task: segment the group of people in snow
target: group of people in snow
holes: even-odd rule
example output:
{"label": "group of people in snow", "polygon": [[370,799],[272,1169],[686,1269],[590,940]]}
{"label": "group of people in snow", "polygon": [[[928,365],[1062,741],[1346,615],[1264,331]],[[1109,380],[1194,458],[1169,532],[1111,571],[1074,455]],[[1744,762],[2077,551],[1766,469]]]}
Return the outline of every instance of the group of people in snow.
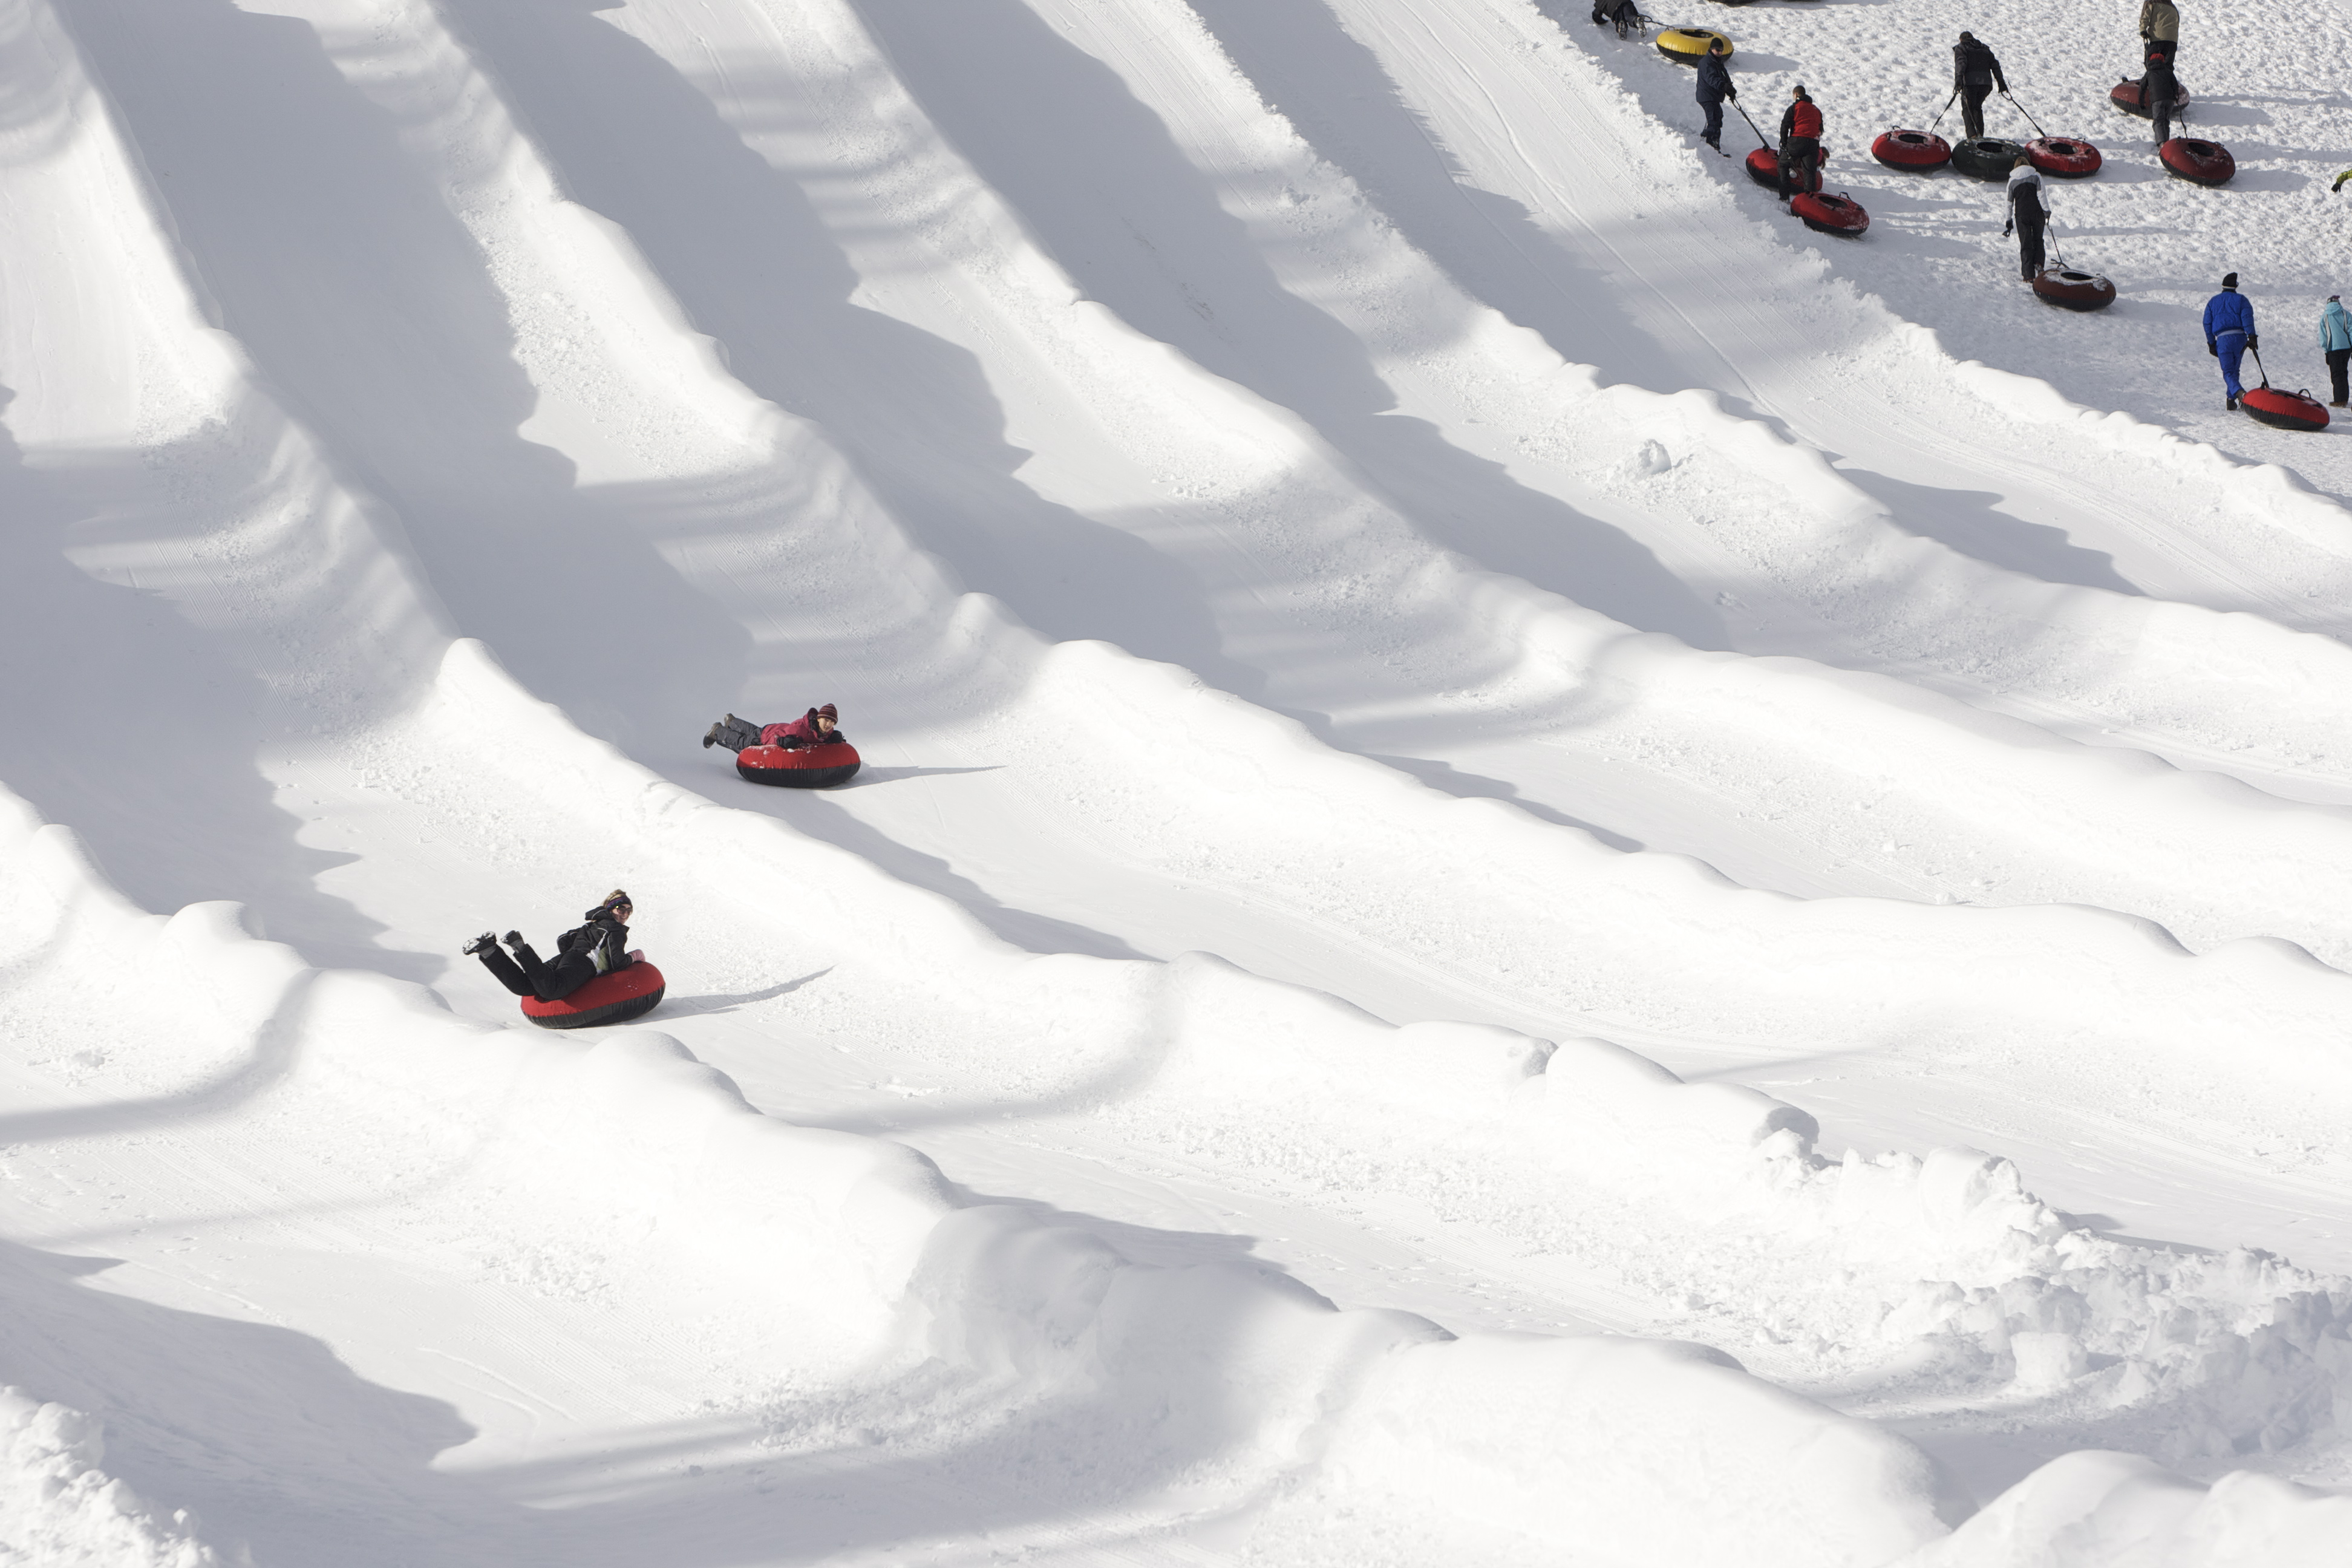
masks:
{"label": "group of people in snow", "polygon": [[[2243,355],[2250,350],[2259,354],[2259,341],[2252,305],[2239,290],[2239,274],[2232,272],[2222,279],[2220,291],[2210,298],[2203,312],[2202,326],[2210,354],[2216,358],[2225,384],[2225,409],[2237,411],[2245,396],[2240,375]],[[2352,404],[2352,387],[2347,384],[2352,374],[2352,312],[2347,312],[2338,294],[2330,294],[2321,309],[2317,329],[2318,345],[2325,357],[2331,382],[2329,406],[2341,409]]]}
{"label": "group of people in snow", "polygon": [[[2170,139],[2171,122],[2179,106],[2179,86],[2173,68],[2179,50],[2179,13],[2173,0],[2143,0],[2138,28],[2143,50],[2142,104],[2148,111],[2158,145]],[[2048,186],[2029,156],[2021,153],[2014,161],[2006,184],[2004,237],[2017,237],[2021,279],[2031,284],[2046,267],[2045,235],[2051,214]],[[2238,372],[2245,351],[2258,348],[2252,309],[2232,272],[2205,309],[2204,330],[2209,351],[2221,364],[2228,410],[2237,411],[2245,394]],[[1780,198],[1785,206],[1798,191],[1817,188],[1822,116],[1802,84],[1795,86],[1780,122],[1778,155]],[[1992,48],[1965,30],[1953,47],[1953,96],[1959,102],[1966,140],[1985,139],[1984,105],[1992,93],[2010,94],[2004,72]],[[1738,94],[1724,41],[1718,36],[1698,59],[1695,96],[1705,118],[1700,139],[1719,154],[1725,102],[1738,103]],[[2352,366],[2352,315],[2333,294],[2321,312],[2318,339],[2331,375],[2330,407],[2347,407],[2347,366]],[[1622,37],[1631,1],[1593,0],[1593,21],[1618,23]],[[2338,193],[2352,177],[2349,168],[2334,181]]]}
{"label": "group of people in snow", "polygon": [[[1780,122],[1778,157],[1780,198],[1785,206],[1798,192],[1818,189],[1822,118],[1804,84],[1794,85]],[[1698,62],[1697,100],[1706,118],[1701,139],[1719,153],[1724,102],[1738,102],[1738,89],[1730,75],[1723,39],[1717,37]]]}
{"label": "group of people in snow", "polygon": [[[551,1002],[568,997],[598,977],[628,968],[642,956],[628,949],[628,921],[633,914],[633,901],[625,890],[616,889],[583,915],[584,923],[562,934],[553,961],[544,961],[517,930],[502,937],[487,931],[463,945],[462,953],[473,956],[513,995]],[[791,750],[846,741],[838,728],[838,709],[829,701],[790,721],[756,725],[728,713],[704,734],[703,746],[721,745],[737,752],[754,745],[778,746]]]}

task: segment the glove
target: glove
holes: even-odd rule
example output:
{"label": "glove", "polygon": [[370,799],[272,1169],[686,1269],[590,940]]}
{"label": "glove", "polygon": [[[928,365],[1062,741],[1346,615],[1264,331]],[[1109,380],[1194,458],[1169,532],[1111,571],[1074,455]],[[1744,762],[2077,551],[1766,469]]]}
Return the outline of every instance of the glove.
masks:
{"label": "glove", "polygon": [[2209,342],[2209,355],[2218,358],[2218,347],[2215,343]]}
{"label": "glove", "polygon": [[2013,223],[2005,225],[2002,233],[2004,237],[2010,237],[2013,231]]}
{"label": "glove", "polygon": [[2336,177],[2331,187],[2332,193],[2339,193],[2347,180],[2352,180],[2352,171],[2347,171]]}
{"label": "glove", "polygon": [[2249,333],[2248,342],[2249,350],[2258,351],[2259,345],[2258,335]]}

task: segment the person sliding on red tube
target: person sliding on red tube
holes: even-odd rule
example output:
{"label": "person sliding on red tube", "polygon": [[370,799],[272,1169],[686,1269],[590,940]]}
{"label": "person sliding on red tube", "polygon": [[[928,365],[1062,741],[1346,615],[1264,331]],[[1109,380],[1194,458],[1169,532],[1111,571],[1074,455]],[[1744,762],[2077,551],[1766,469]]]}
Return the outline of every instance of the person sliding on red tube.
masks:
{"label": "person sliding on red tube", "polygon": [[2249,347],[2259,349],[2252,304],[2237,292],[2238,276],[2234,271],[2222,279],[2221,290],[2210,300],[2204,312],[2202,325],[2210,353],[2219,360],[2227,392],[2226,410],[2236,411],[2244,392],[2239,375],[2243,353]]}
{"label": "person sliding on red tube", "polygon": [[739,752],[750,745],[781,746],[788,750],[845,741],[846,737],[837,728],[837,710],[834,704],[828,703],[810,710],[798,721],[757,726],[729,713],[707,732],[702,742],[705,748],[717,744]]}
{"label": "person sliding on red tube", "polygon": [[2020,241],[2021,278],[2031,284],[2044,267],[2043,230],[2048,214],[2045,188],[2040,172],[2033,167],[2029,157],[2021,153],[2014,161],[2006,189],[2010,219],[2003,231],[2004,237],[2014,229]]}
{"label": "person sliding on red tube", "polygon": [[2006,96],[2008,90],[1999,60],[1989,47],[1964,30],[1953,50],[1955,66],[1954,89],[1961,100],[1965,137],[1971,142],[1984,138],[1983,103],[1996,87]]}
{"label": "person sliding on red tube", "polygon": [[1823,119],[1801,83],[1792,89],[1792,100],[1783,114],[1780,127],[1780,142],[1779,150],[1780,199],[1785,206],[1798,192],[1812,190],[1818,183],[1819,149]]}
{"label": "person sliding on red tube", "polygon": [[627,947],[627,921],[634,910],[627,893],[615,889],[599,906],[585,912],[586,923],[562,935],[557,958],[551,963],[542,961],[518,931],[507,932],[504,940],[513,957],[499,950],[496,935],[487,931],[465,945],[462,952],[478,959],[511,994],[550,1002],[567,996],[600,975],[629,967],[635,961]]}

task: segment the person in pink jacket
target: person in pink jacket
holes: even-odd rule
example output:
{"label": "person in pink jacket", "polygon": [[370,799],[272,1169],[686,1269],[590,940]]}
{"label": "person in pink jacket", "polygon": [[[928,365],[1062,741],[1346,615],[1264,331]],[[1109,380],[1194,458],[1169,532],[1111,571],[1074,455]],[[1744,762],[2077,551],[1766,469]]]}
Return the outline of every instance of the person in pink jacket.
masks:
{"label": "person in pink jacket", "polygon": [[703,746],[721,745],[738,752],[751,745],[780,746],[789,750],[845,741],[846,737],[837,728],[838,711],[832,702],[809,710],[800,720],[756,726],[730,713],[705,734]]}

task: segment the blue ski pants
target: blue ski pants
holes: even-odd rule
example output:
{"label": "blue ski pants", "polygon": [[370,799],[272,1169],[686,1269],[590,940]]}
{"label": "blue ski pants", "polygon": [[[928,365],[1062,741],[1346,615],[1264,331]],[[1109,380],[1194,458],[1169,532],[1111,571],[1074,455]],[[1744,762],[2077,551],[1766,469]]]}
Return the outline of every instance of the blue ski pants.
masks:
{"label": "blue ski pants", "polygon": [[2241,367],[2247,340],[2246,333],[2232,331],[2217,333],[2214,342],[2228,397],[2234,400],[2242,397],[2243,390],[2240,377]]}

